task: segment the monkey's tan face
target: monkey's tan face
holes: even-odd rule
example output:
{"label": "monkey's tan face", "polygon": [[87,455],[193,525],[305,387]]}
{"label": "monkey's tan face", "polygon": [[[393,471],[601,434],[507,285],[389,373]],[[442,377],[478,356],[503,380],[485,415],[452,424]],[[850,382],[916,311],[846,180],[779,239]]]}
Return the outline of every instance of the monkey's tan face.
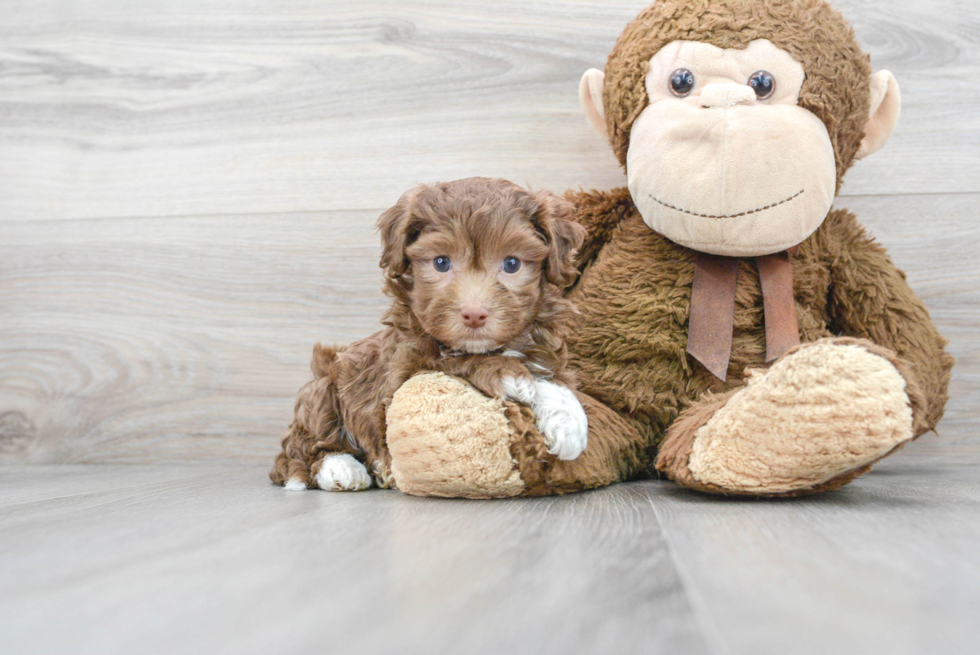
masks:
{"label": "monkey's tan face", "polygon": [[628,189],[645,222],[655,231],[680,244],[699,251],[728,256],[756,256],[780,251],[802,242],[824,221],[835,196],[836,172],[833,148],[826,127],[815,115],[797,105],[804,78],[804,68],[793,57],[767,40],[756,40],[743,50],[722,49],[702,42],[674,41],[652,56],[646,81],[649,104],[633,122],[627,156]]}

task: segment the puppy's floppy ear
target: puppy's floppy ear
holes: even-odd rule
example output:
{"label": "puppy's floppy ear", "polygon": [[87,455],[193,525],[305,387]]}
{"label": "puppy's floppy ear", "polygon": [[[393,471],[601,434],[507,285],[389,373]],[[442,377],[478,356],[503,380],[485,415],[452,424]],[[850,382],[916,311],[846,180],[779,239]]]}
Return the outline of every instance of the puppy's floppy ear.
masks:
{"label": "puppy's floppy ear", "polygon": [[398,277],[407,272],[409,263],[404,250],[418,234],[418,228],[413,213],[416,198],[418,194],[418,189],[413,189],[403,194],[395,205],[380,215],[377,224],[382,240],[382,250],[380,265],[391,277]]}
{"label": "puppy's floppy ear", "polygon": [[539,208],[535,215],[535,219],[538,230],[543,234],[549,247],[549,253],[544,264],[544,271],[548,281],[563,289],[571,285],[578,275],[575,259],[576,252],[585,240],[586,230],[575,220],[575,208],[572,203],[548,191],[541,190],[533,194]]}

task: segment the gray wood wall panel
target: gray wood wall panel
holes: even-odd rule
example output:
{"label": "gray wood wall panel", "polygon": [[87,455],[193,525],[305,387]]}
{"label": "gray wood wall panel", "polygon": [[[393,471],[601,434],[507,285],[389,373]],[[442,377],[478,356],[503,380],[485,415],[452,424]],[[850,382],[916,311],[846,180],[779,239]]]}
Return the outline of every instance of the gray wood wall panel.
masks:
{"label": "gray wood wall panel", "polygon": [[[499,175],[543,187],[611,186],[623,179],[606,145],[587,128],[577,103],[577,83],[585,68],[602,65],[618,32],[646,1],[626,2],[374,2],[285,3],[273,0],[234,3],[190,0],[155,3],[23,1],[4,2],[0,24],[0,108],[0,220],[363,209],[389,203],[412,182],[478,174]],[[847,1],[838,3],[852,21],[877,67],[891,69],[903,84],[906,118],[890,147],[850,173],[846,194],[980,191],[978,176],[965,173],[980,165],[980,87],[973,83],[980,62],[978,10],[971,0]]]}
{"label": "gray wood wall panel", "polygon": [[[294,391],[308,377],[307,362],[313,341],[348,341],[374,331],[382,310],[374,219],[412,183],[484,173],[552,189],[616,186],[624,180],[606,145],[590,131],[577,105],[577,83],[583,69],[602,65],[617,33],[645,2],[161,2],[45,2],[0,3],[0,462],[266,461],[276,449],[276,436],[289,419]],[[853,208],[880,238],[926,300],[959,361],[947,420],[939,428],[945,443],[973,443],[980,385],[980,353],[976,206],[980,197],[980,85],[980,11],[974,2],[839,1],[877,67],[891,69],[902,83],[904,107],[900,128],[885,149],[852,169],[838,205]]]}
{"label": "gray wood wall panel", "polygon": [[[9,250],[0,267],[0,375],[3,385],[0,425],[4,461],[59,462],[137,462],[241,459],[266,462],[275,452],[277,435],[289,423],[294,392],[309,376],[307,359],[316,340],[344,342],[376,331],[386,302],[381,294],[373,222],[376,211],[275,216],[124,219],[0,223],[0,238]],[[979,228],[973,218],[980,194],[851,198],[838,204],[855,210],[892,250],[893,258],[908,271],[911,283],[927,301],[958,359],[948,416],[940,429],[944,438],[974,439],[980,387],[979,261],[963,243],[976,242]],[[963,227],[954,234],[922,223],[929,216]]]}

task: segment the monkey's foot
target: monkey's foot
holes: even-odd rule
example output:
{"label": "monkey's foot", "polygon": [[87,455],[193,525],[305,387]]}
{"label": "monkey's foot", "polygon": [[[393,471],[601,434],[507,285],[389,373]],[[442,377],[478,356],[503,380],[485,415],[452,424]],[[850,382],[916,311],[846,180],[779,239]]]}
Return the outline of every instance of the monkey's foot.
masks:
{"label": "monkey's foot", "polygon": [[440,373],[425,373],[413,377],[396,392],[387,413],[387,441],[392,460],[391,471],[396,488],[411,495],[480,498],[558,494],[606,485],[632,475],[640,466],[643,442],[637,430],[611,410],[584,395],[575,395],[585,412],[580,423],[588,425],[588,445],[576,459],[564,461],[549,452],[550,440],[537,428],[535,415],[527,405],[485,396],[463,380]]}
{"label": "monkey's foot", "polygon": [[511,432],[501,399],[486,397],[462,380],[440,373],[426,373],[410,378],[395,394],[387,414],[387,443],[392,458],[391,471],[398,489],[412,495],[484,498],[518,496],[526,487],[510,451]]}
{"label": "monkey's foot", "polygon": [[670,428],[658,455],[657,468],[684,486],[713,493],[770,496],[793,495],[836,489],[869,470],[872,465],[914,437],[914,411],[920,414],[921,394],[905,377],[905,367],[891,353],[866,341],[846,338],[830,338],[804,345],[784,356],[765,372],[751,371],[746,386],[723,396],[704,399],[684,412]]}

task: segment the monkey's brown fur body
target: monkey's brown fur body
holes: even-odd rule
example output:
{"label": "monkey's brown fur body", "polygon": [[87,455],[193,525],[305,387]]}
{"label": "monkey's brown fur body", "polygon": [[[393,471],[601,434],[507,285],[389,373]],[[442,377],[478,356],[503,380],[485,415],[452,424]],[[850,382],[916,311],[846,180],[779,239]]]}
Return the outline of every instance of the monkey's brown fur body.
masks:
{"label": "monkey's brown fur body", "polygon": [[[952,360],[927,311],[885,252],[847,211],[831,210],[822,224],[803,241],[791,261],[796,313],[802,345],[767,364],[763,299],[754,259],[739,262],[731,357],[724,383],[686,353],[696,253],[651,230],[629,189],[567,193],[589,234],[579,253],[580,278],[569,294],[582,314],[577,328],[568,338],[571,365],[576,369],[590,423],[588,448],[577,461],[527,456],[541,440],[525,410],[501,403],[467,413],[480,400],[441,378],[415,377],[399,389],[389,410],[388,441],[398,442],[402,489],[422,495],[503,496],[561,493],[627,479],[657,469],[684,486],[712,493],[772,496],[792,496],[837,488],[869,469],[870,465],[936,425],[944,412]],[[650,59],[671,42],[688,42],[738,50],[765,38],[806,72],[795,105],[815,116],[826,130],[838,187],[854,159],[880,147],[897,121],[897,87],[883,76],[870,81],[871,66],[845,20],[823,0],[665,0],[654,3],[625,28],[606,64],[600,107],[586,112],[594,126],[600,123],[623,167],[633,149],[644,146],[630,132],[648,105]],[[483,444],[503,443],[502,450],[463,453],[451,461],[425,455],[469,436]],[[452,483],[434,480],[425,472],[441,467],[454,470]],[[737,95],[742,81],[734,79],[714,91]],[[474,472],[499,471],[496,488]],[[692,116],[700,109],[689,103],[681,115]],[[679,171],[671,181],[683,186],[688,179]],[[704,209],[693,215],[723,214]]]}
{"label": "monkey's brown fur body", "polygon": [[[645,445],[659,446],[671,429],[686,442],[711,414],[686,426],[676,422],[683,412],[694,413],[745,384],[744,369],[766,367],[762,295],[757,271],[751,259],[743,260],[738,280],[732,354],[727,382],[720,381],[685,354],[691,288],[696,252],[672,243],[649,229],[638,216],[626,189],[604,193],[568,194],[579,206],[579,219],[589,227],[590,235],[607,233],[600,248],[593,240],[586,244],[583,276],[570,295],[582,314],[578,328],[569,338],[571,362],[579,371],[580,390],[616,410],[634,425]],[[905,362],[917,436],[935,427],[944,410],[953,359],[943,350],[946,342],[930,321],[928,311],[880,245],[867,234],[851,213],[835,210],[791,260],[801,340],[805,343],[838,336],[856,337],[885,348]]]}

